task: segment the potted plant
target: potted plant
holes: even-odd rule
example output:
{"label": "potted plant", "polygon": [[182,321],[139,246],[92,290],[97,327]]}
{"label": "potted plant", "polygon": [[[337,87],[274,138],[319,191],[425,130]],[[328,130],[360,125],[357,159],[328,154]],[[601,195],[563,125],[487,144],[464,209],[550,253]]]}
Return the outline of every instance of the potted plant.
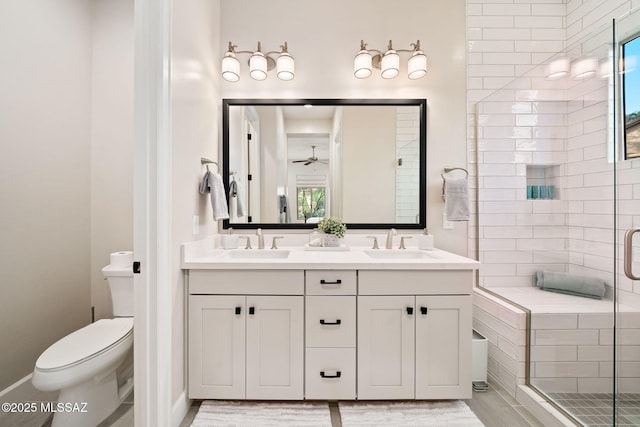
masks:
{"label": "potted plant", "polygon": [[346,225],[342,222],[340,218],[334,217],[330,217],[321,220],[318,224],[318,229],[324,233],[323,240],[323,246],[328,247],[336,247],[340,246],[342,239],[345,234],[347,229]]}

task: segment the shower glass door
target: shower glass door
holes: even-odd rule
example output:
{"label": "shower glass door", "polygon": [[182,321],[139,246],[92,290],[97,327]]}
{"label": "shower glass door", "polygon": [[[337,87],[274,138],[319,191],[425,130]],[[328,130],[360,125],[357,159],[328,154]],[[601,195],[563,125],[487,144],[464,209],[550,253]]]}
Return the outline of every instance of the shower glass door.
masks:
{"label": "shower glass door", "polygon": [[640,10],[634,10],[614,21],[614,51],[616,60],[615,121],[613,126],[616,130],[615,182],[616,198],[615,212],[617,261],[616,276],[617,281],[614,354],[615,396],[614,406],[615,426],[640,425]]}

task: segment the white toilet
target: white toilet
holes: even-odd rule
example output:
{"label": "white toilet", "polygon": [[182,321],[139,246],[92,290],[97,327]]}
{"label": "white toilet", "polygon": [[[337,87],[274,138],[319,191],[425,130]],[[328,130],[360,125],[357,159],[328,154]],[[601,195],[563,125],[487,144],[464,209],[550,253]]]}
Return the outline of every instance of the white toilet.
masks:
{"label": "white toilet", "polygon": [[99,320],[60,339],[43,352],[36,362],[32,378],[33,386],[42,391],[60,391],[51,427],[82,427],[95,426],[116,410],[133,387],[133,290],[132,253],[127,251],[111,253],[111,264],[101,269],[110,286],[115,318]]}

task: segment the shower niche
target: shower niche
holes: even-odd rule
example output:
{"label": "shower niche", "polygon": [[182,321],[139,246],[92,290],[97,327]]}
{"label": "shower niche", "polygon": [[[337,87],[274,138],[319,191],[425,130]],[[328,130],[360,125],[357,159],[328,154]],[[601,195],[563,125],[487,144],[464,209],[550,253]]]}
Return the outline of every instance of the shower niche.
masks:
{"label": "shower niche", "polygon": [[561,169],[560,165],[532,165],[526,165],[526,200],[553,200],[560,199],[560,187]]}

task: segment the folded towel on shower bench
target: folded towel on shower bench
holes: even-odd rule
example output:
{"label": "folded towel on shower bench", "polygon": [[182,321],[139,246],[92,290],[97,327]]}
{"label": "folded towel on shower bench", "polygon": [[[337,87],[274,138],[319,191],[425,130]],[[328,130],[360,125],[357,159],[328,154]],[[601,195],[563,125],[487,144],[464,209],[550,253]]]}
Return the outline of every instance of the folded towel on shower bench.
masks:
{"label": "folded towel on shower bench", "polygon": [[597,299],[601,299],[605,294],[606,281],[595,277],[589,277],[574,275],[568,273],[551,271],[538,271],[536,274],[535,285],[543,290],[559,293]]}

